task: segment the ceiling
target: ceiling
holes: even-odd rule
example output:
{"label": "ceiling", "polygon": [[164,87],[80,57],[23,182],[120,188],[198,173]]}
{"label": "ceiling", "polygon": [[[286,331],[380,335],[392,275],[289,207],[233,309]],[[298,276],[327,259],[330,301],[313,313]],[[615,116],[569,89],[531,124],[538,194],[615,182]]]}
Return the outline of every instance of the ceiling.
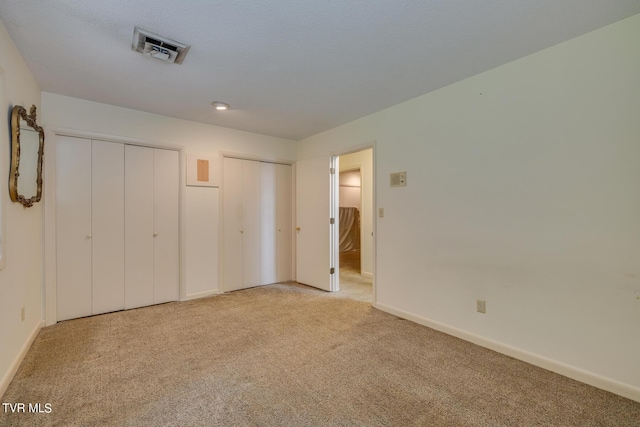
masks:
{"label": "ceiling", "polygon": [[[43,91],[294,140],[299,140],[426,93],[622,19],[640,13],[640,0],[246,0],[242,1],[216,0],[54,0],[1,0],[0,16]],[[136,25],[192,46],[182,65],[165,63],[133,51],[130,46]],[[210,103],[215,100],[231,104],[232,110],[217,113]]]}

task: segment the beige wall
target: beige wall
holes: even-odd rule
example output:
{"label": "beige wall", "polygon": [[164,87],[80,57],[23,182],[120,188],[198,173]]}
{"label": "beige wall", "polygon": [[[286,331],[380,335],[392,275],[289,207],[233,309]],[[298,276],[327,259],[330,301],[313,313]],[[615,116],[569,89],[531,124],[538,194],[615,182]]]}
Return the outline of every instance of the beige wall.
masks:
{"label": "beige wall", "polygon": [[[20,54],[7,33],[4,25],[0,21],[0,96],[3,114],[0,124],[0,201],[2,205],[1,218],[3,225],[2,233],[4,268],[0,270],[0,396],[4,392],[21,359],[21,355],[40,328],[42,316],[42,226],[43,204],[39,202],[30,208],[25,208],[21,205],[10,201],[8,191],[8,180],[10,159],[9,118],[13,105],[21,105],[28,108],[34,103],[40,115],[40,89]],[[24,306],[25,312],[25,320],[21,321],[21,311]]]}
{"label": "beige wall", "polygon": [[[545,367],[640,400],[640,141],[640,14],[630,18],[444,88],[299,142],[298,159],[327,155],[353,145],[376,140],[376,204],[385,209],[385,218],[377,218],[376,306]],[[408,171],[407,187],[389,187],[389,174],[398,171]],[[486,300],[487,314],[476,313],[476,299]]]}

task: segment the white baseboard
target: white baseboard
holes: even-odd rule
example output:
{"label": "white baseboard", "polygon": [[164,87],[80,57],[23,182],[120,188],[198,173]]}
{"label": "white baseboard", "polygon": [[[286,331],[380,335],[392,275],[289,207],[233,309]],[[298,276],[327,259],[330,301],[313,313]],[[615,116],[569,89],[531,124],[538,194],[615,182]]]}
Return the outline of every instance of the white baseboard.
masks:
{"label": "white baseboard", "polygon": [[584,383],[636,401],[640,403],[640,388],[627,384],[551,359],[496,341],[435,321],[412,314],[396,308],[379,303],[375,303],[373,307],[397,316],[445,333],[495,351],[545,369]]}
{"label": "white baseboard", "polygon": [[217,295],[219,295],[225,293],[218,289],[207,291],[191,294],[186,295],[184,301],[202,298]]}
{"label": "white baseboard", "polygon": [[32,331],[27,338],[20,351],[17,355],[10,367],[0,382],[0,397],[2,397],[6,391],[14,376],[27,353],[38,334],[40,330],[44,325],[44,321],[38,323]]}

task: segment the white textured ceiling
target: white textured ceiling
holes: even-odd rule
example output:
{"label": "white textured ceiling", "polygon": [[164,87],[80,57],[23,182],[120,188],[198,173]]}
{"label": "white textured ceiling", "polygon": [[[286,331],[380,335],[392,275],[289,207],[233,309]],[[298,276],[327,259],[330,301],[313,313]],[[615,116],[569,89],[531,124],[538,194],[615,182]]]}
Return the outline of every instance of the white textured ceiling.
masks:
{"label": "white textured ceiling", "polygon": [[[298,140],[423,94],[640,12],[640,0],[209,0],[1,0],[0,17],[44,91],[258,133]],[[182,65],[163,63],[130,50],[134,27],[142,27],[193,46]],[[233,110],[217,114],[210,104],[214,99],[230,103]]]}

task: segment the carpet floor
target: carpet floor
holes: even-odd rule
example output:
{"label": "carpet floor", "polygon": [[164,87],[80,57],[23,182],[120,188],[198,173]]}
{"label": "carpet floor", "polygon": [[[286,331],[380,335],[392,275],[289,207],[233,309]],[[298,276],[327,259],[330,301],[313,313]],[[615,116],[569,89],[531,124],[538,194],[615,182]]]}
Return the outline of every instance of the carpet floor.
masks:
{"label": "carpet floor", "polygon": [[640,404],[374,309],[369,303],[340,297],[290,282],[245,290],[209,298],[154,306],[62,322],[41,330],[1,401],[12,403],[50,403],[51,413],[12,413],[0,410],[0,425],[7,426],[313,426],[640,426]]}
{"label": "carpet floor", "polygon": [[343,297],[372,303],[372,279],[360,274],[361,270],[360,251],[340,252],[339,266],[340,291],[336,295]]}

